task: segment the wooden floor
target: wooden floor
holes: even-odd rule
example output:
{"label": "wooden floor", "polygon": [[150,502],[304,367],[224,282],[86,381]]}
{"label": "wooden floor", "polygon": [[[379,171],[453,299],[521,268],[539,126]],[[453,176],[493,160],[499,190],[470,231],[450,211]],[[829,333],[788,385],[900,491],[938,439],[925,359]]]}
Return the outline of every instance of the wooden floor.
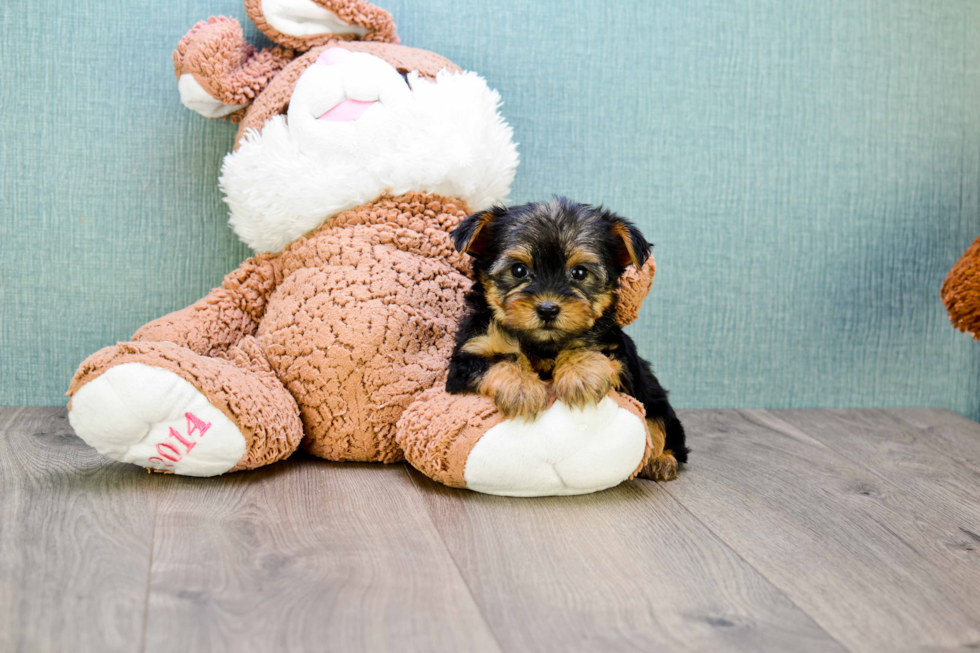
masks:
{"label": "wooden floor", "polygon": [[585,498],[502,499],[438,486],[405,465],[334,464],[304,456],[260,470],[205,480],[156,475],[102,458],[73,435],[63,409],[0,408],[0,652],[12,651],[643,651],[931,651],[980,649],[980,425],[946,411],[921,409],[825,411],[684,411],[693,460],[678,480],[667,484],[637,481]]}

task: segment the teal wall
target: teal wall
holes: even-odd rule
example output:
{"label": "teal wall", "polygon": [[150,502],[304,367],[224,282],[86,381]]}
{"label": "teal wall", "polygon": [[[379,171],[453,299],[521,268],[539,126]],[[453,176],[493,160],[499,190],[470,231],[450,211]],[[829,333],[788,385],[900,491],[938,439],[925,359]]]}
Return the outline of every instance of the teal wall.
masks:
{"label": "teal wall", "polygon": [[[608,206],[636,220],[656,246],[658,280],[632,333],[681,407],[797,407],[939,405],[980,419],[980,344],[950,329],[938,296],[944,274],[980,231],[980,4],[965,0],[858,0],[765,2],[757,0],[497,0],[380,0],[396,17],[404,44],[431,49],[483,74],[501,93],[523,157],[512,199],[523,202],[559,193]],[[217,187],[218,165],[233,143],[234,126],[191,114],[178,101],[169,53],[187,28],[214,13],[246,18],[238,0],[73,2],[4,0],[0,13],[0,404],[61,404],[72,371],[88,353],[129,336],[139,325],[201,297],[250,253],[232,237]]]}

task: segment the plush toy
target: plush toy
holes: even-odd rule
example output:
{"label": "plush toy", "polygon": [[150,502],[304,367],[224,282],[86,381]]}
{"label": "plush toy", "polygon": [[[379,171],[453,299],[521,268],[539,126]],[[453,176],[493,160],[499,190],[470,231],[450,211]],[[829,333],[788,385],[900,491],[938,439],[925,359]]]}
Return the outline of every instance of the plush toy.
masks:
{"label": "plush toy", "polygon": [[[145,325],[127,342],[103,349],[82,362],[69,388],[70,420],[78,435],[105,455],[157,471],[201,477],[254,468],[286,458],[301,445],[315,456],[334,461],[408,462],[446,485],[505,495],[579,494],[610,487],[641,472],[661,476],[662,432],[650,432],[639,403],[614,391],[595,407],[574,411],[556,401],[533,422],[501,419],[489,398],[448,395],[443,388],[464,292],[470,285],[467,260],[454,250],[449,234],[467,214],[505,200],[519,162],[511,131],[498,113],[499,97],[481,78],[430,52],[400,46],[390,14],[362,0],[244,0],[249,18],[278,46],[259,52],[245,42],[238,22],[224,17],[198,23],[179,43],[174,60],[182,103],[209,118],[227,116],[240,123],[235,150],[225,158],[220,179],[235,234],[258,252],[197,303]],[[652,259],[642,270],[628,269],[619,292],[618,321],[632,322],[655,274]]]}
{"label": "plush toy", "polygon": [[953,324],[956,328],[980,339],[980,237],[968,249],[948,274],[942,288],[942,298],[946,306]]}

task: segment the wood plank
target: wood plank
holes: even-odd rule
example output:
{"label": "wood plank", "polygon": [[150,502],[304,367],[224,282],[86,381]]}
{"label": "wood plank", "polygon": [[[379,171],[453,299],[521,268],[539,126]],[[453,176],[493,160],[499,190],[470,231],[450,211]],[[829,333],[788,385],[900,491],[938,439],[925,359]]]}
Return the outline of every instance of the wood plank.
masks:
{"label": "wood plank", "polygon": [[917,514],[915,497],[798,429],[789,427],[765,411],[684,411],[684,418],[695,450],[691,465],[679,479],[664,488],[832,635],[853,651],[949,650],[980,645],[980,566],[975,553],[952,549],[945,544],[963,535]]}
{"label": "wood plank", "polygon": [[156,480],[135,466],[115,463],[95,452],[72,433],[64,408],[7,408],[0,410],[0,576],[0,651],[138,651],[143,635]]}
{"label": "wood plank", "polygon": [[788,651],[839,651],[844,649],[656,485],[647,481],[626,483],[615,489],[580,497],[525,499],[503,498],[450,489],[411,471],[436,525],[503,648],[509,651]]}
{"label": "wood plank", "polygon": [[300,456],[268,468],[209,479],[171,478],[160,499],[152,571],[146,650],[227,651],[249,650],[268,651],[500,651],[433,526],[402,465],[337,464]]}
{"label": "wood plank", "polygon": [[900,408],[888,410],[889,413],[903,420],[907,423],[925,431],[929,445],[974,471],[980,474],[980,423],[948,410],[937,408]]}
{"label": "wood plank", "polygon": [[[863,410],[804,410],[780,411],[772,417],[788,428],[797,428],[875,474],[907,492],[914,502],[908,506],[918,517],[932,521],[940,528],[959,535],[943,545],[979,562],[973,551],[980,548],[980,457],[980,425],[970,422],[959,434],[956,429],[958,422],[948,421],[952,413],[939,411],[935,427],[914,425],[901,416],[904,411],[911,420],[918,414],[925,423],[930,419],[927,411]],[[967,430],[974,430],[975,438],[968,435]]]}

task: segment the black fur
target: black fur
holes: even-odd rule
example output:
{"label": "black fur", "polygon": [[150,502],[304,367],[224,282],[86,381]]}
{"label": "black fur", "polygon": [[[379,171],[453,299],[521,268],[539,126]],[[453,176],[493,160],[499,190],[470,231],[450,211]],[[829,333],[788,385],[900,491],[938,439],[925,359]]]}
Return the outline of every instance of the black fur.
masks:
{"label": "black fur", "polygon": [[[616,295],[620,277],[630,262],[642,266],[649,256],[651,246],[631,222],[603,208],[584,205],[559,197],[549,204],[534,203],[508,208],[499,207],[467,217],[452,234],[457,249],[473,256],[473,270],[478,281],[466,297],[467,311],[458,329],[446,387],[451,394],[476,393],[482,377],[495,362],[518,358],[513,353],[484,357],[461,350],[471,339],[486,334],[492,322],[520,344],[520,354],[528,359],[544,380],[550,380],[550,362],[566,347],[583,347],[596,350],[622,363],[624,370],[620,377],[622,390],[642,403],[649,419],[661,419],[666,429],[666,449],[672,450],[679,464],[688,461],[685,432],[648,362],[639,356],[634,342],[615,321]],[[590,327],[569,331],[516,328],[497,319],[487,295],[489,290],[509,296],[526,297],[529,302],[543,295],[591,302],[608,295],[610,303]],[[587,264],[587,280],[576,283],[569,278],[568,258],[573,251],[593,253],[596,262]],[[519,249],[530,254],[533,273],[518,279],[513,274],[514,259],[506,258],[508,253]]]}

